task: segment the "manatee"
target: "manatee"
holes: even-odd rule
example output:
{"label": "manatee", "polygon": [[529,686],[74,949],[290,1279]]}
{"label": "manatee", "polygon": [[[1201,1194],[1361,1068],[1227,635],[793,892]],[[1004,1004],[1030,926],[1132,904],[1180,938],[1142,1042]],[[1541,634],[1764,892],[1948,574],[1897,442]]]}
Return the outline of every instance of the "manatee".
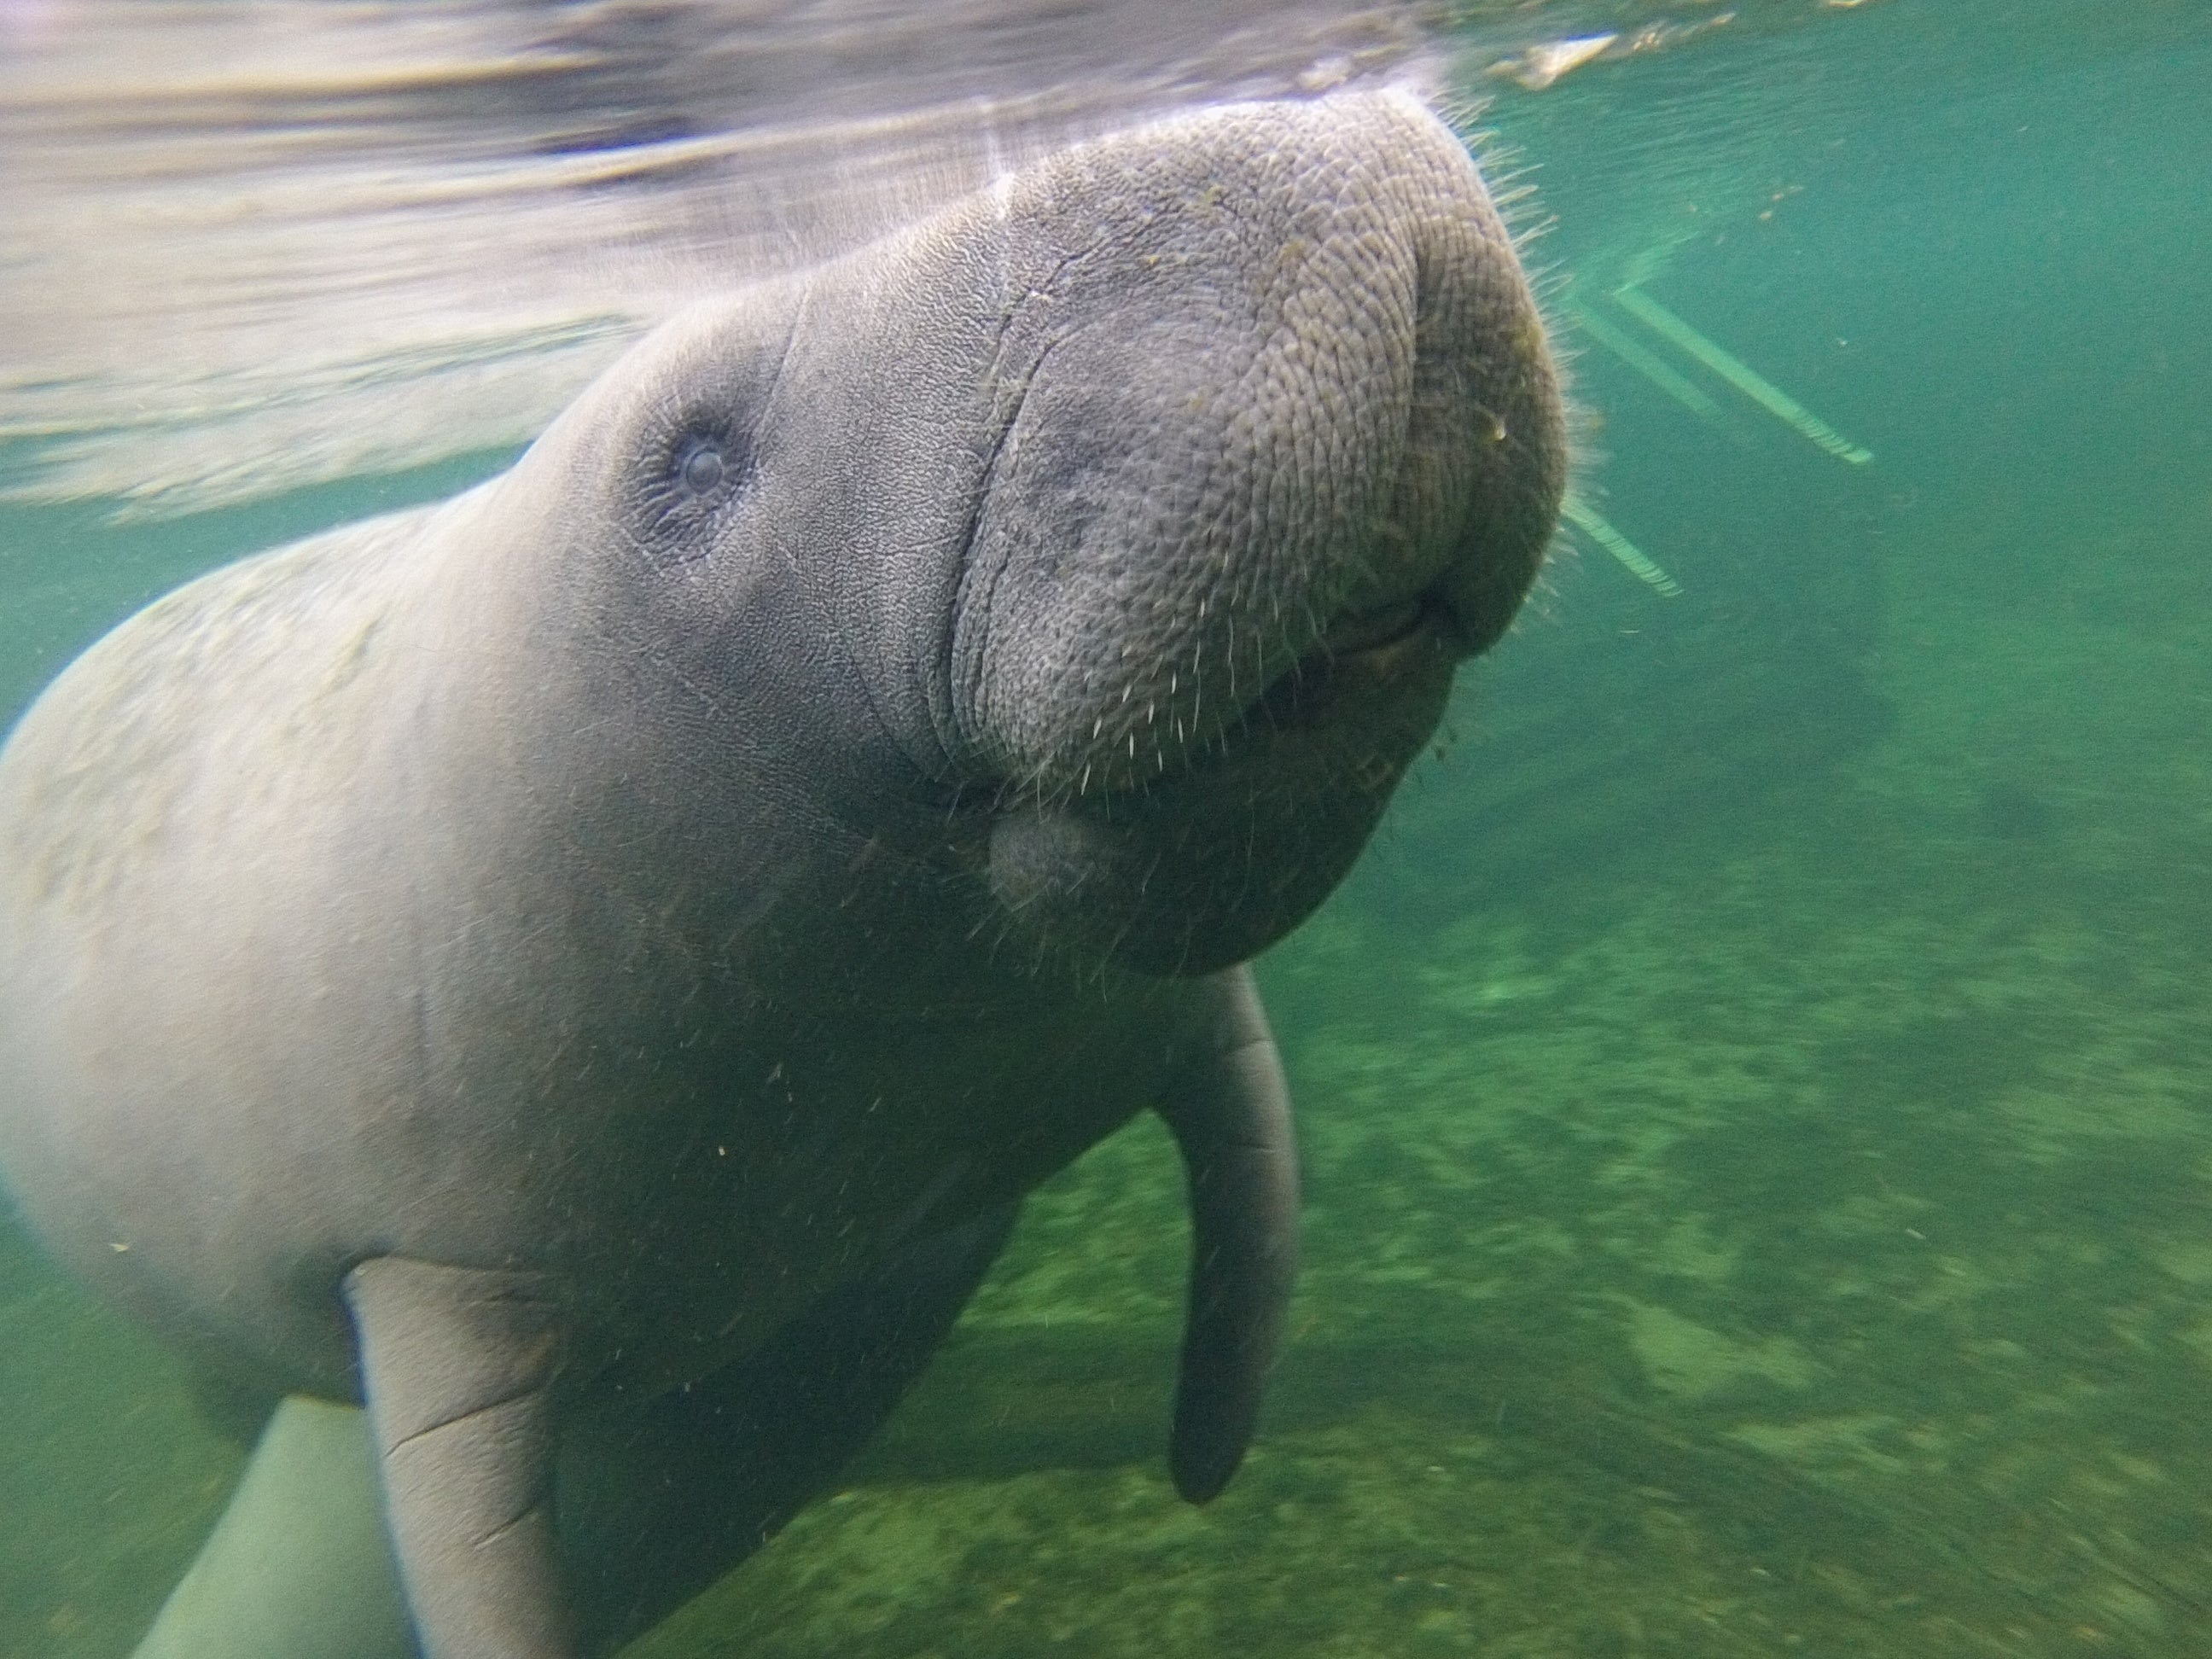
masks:
{"label": "manatee", "polygon": [[[1463,145],[1410,94],[1216,106],[1071,148],[852,256],[699,303],[640,341],[499,477],[445,503],[337,530],[203,576],[121,624],[55,680],[0,755],[0,1165],[27,1224],[60,1261],[210,1365],[271,1392],[360,1405],[413,1635],[429,1659],[545,1659],[602,1650],[746,1546],[736,1517],[775,1511],[875,1418],[957,1310],[1024,1194],[1142,1110],[1163,1116],[1185,1160],[1193,1218],[1191,1281],[1169,1459],[1179,1491],[1202,1502],[1230,1480],[1253,1431],[1293,1270],[1296,1182],[1287,1089],[1246,962],[1304,919],[1343,877],[1438,720],[1457,665],[1500,636],[1538,571],[1562,493],[1565,448],[1556,375],[1515,249]],[[655,1510],[670,1448],[696,1453],[763,1394],[839,1392],[833,1373],[878,1336],[900,1356],[792,1431],[821,1454],[800,1477],[753,1471],[761,1431]],[[698,1538],[663,1561],[627,1538]],[[304,1405],[270,1429],[313,1440]]]}

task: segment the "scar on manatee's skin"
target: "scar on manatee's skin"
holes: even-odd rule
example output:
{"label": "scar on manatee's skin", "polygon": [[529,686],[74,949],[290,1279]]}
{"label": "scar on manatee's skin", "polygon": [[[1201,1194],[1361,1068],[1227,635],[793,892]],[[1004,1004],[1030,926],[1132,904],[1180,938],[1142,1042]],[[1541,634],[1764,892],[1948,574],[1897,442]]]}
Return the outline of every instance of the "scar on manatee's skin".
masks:
{"label": "scar on manatee's skin", "polygon": [[1434,742],[1456,666],[1504,632],[1555,528],[1566,454],[1555,374],[1510,242],[1462,146],[1411,98],[1353,94],[1210,109],[1070,149],[854,256],[702,303],[637,344],[501,476],[443,505],[343,529],[202,577],[115,629],[57,679],[0,750],[0,1161],[28,1225],[84,1279],[287,1402],[271,1419],[231,1508],[148,1638],[146,1658],[574,1659],[628,1641],[713,1580],[834,1477],[927,1361],[1003,1243],[1022,1195],[1146,1109],[1166,1121],[1188,1171],[1194,1237],[1168,1468],[1193,1502],[1223,1489],[1254,1434],[1294,1273],[1297,1188],[1287,1088],[1246,962],[1309,915],[1352,866],[1408,764]]}

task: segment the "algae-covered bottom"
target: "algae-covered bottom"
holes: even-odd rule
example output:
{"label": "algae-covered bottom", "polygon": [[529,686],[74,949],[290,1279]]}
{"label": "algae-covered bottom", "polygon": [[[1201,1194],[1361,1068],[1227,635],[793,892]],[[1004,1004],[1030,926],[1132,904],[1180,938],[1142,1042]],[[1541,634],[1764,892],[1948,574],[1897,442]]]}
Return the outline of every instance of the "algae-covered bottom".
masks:
{"label": "algae-covered bottom", "polygon": [[[2023,1656],[2212,1653],[2212,703],[2188,621],[2212,610],[2212,496],[2149,507],[2098,546],[1978,547],[1965,517],[1891,557],[1888,618],[1872,673],[1899,718],[1875,747],[1776,796],[1712,804],[1538,890],[1419,926],[1404,890],[1424,877],[1386,842],[1354,889],[1265,967],[1304,1115],[1309,1262],[1261,1445],[1227,1496],[1201,1512],[1174,1498],[1160,1458],[1182,1278],[1181,1179],[1164,1134],[1142,1127],[1103,1147],[1036,1200],[1012,1249],[928,1379],[841,1491],[633,1653],[653,1659],[1093,1656]],[[0,1449],[0,1652],[76,1658],[124,1653],[219,1504],[236,1458],[191,1417],[169,1366],[9,1246],[0,1262],[0,1395],[18,1415]]]}

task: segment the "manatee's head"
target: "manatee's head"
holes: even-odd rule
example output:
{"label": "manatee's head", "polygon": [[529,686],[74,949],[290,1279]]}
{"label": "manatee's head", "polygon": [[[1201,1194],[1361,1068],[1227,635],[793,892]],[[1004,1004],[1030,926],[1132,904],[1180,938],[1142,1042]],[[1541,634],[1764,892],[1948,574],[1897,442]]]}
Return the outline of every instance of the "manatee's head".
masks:
{"label": "manatee's head", "polygon": [[1498,640],[1530,585],[1554,526],[1566,462],[1559,394],[1538,314],[1510,240],[1463,146],[1415,100],[1392,94],[1215,108],[1071,149],[885,244],[675,325],[592,419],[627,528],[623,556],[673,595],[667,614],[714,618],[671,654],[790,734],[807,785],[860,799],[908,799],[985,912],[977,933],[1152,973],[1204,972],[1255,954],[1303,919],[1344,876],[1441,715],[1456,665]]}

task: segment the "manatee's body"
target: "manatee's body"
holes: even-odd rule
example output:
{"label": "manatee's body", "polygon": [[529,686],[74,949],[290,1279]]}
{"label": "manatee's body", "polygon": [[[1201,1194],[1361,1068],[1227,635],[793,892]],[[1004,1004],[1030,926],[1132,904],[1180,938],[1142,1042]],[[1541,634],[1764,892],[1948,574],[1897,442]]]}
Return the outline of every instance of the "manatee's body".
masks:
{"label": "manatee's body", "polygon": [[198,1349],[283,1389],[367,1401],[411,1613],[432,1659],[563,1655],[612,1632],[593,1601],[573,1629],[577,1522],[564,1455],[674,1392],[724,1385],[852,1285],[909,1271],[942,1329],[1018,1195],[1146,1107],[1165,1114],[1191,1166],[1198,1238],[1174,1457],[1185,1491],[1210,1496],[1242,1453],[1287,1284],[1293,1192],[1285,1098],[1242,961],[1295,924],[1340,878],[1438,715],[1455,663],[1497,637],[1534,573],[1561,487],[1558,398],[1528,290],[1473,166],[1448,132],[1406,99],[1227,107],[1073,150],[860,256],[687,313],[628,355],[503,476],[447,504],[342,531],[204,577],[118,628],[56,682],[0,755],[0,1164],[34,1230],[74,1268]]}

